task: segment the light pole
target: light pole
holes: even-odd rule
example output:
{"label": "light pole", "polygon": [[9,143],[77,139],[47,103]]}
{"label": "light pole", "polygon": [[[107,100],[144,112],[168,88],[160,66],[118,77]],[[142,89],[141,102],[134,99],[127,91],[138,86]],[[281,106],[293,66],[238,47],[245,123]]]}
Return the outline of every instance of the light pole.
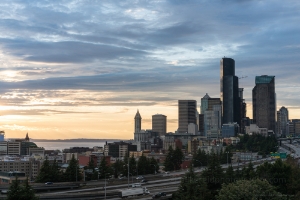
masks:
{"label": "light pole", "polygon": [[128,190],[129,188],[129,154],[128,156]]}
{"label": "light pole", "polygon": [[105,188],[104,186],[105,190],[105,200],[106,198],[106,175],[110,175],[109,174],[110,173],[105,174]]}

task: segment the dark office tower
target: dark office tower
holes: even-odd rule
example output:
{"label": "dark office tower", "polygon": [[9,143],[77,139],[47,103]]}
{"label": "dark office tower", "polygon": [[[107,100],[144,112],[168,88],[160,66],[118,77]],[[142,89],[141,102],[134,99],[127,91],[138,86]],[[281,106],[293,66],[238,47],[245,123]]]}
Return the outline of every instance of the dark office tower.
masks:
{"label": "dark office tower", "polygon": [[154,114],[156,115],[152,115],[152,131],[156,132],[160,135],[158,136],[164,136],[166,134],[167,130],[167,117],[165,115],[159,114]]}
{"label": "dark office tower", "polygon": [[197,109],[197,102],[194,100],[178,100],[178,132],[181,133],[187,133],[188,131],[188,124],[192,123],[196,125],[197,123],[197,115],[196,117]]}
{"label": "dark office tower", "polygon": [[239,95],[238,78],[235,74],[235,62],[233,59],[229,58],[222,58],[220,62],[220,96],[222,103],[222,118],[223,122],[221,123],[225,124],[229,123],[236,122],[240,125],[241,121],[240,110],[240,100]]}
{"label": "dark office tower", "polygon": [[135,127],[134,131],[136,131],[133,133],[139,133],[141,130],[141,120],[142,120],[141,116],[139,112],[139,111],[138,109],[134,119],[135,121]]}
{"label": "dark office tower", "polygon": [[271,76],[264,75],[260,76],[256,76],[255,82],[256,84],[252,91],[253,107],[253,119],[254,123],[256,123],[258,127],[262,128],[266,128],[275,132],[276,132],[275,128],[276,124],[276,107],[275,80],[275,76]]}
{"label": "dark office tower", "polygon": [[244,88],[239,88],[239,92],[240,104],[240,117],[241,115],[240,131],[243,135],[244,134],[246,133],[246,129],[248,118],[247,120],[246,113],[246,105],[244,97],[243,99],[243,94]]}

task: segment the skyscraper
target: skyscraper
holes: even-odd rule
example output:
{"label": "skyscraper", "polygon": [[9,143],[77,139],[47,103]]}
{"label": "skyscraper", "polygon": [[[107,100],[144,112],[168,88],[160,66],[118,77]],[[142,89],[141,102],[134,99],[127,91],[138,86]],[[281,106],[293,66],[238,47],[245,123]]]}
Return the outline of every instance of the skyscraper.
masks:
{"label": "skyscraper", "polygon": [[277,113],[277,134],[278,136],[282,135],[287,136],[289,131],[289,116],[288,109],[283,106],[282,106],[278,112]]}
{"label": "skyscraper", "polygon": [[271,76],[263,75],[261,76],[256,76],[255,82],[256,84],[252,91],[253,107],[253,122],[257,124],[258,127],[262,128],[266,128],[275,132],[277,130],[275,129],[276,123],[276,107],[275,80],[275,76]]}
{"label": "skyscraper", "polygon": [[154,114],[156,115],[152,115],[152,131],[157,132],[158,132],[159,136],[162,136],[166,134],[167,130],[167,117],[165,115],[159,114]]}
{"label": "skyscraper", "polygon": [[134,119],[135,121],[134,133],[137,133],[141,131],[141,120],[142,120],[141,116],[139,112],[139,111],[138,109]]}
{"label": "skyscraper", "polygon": [[239,93],[238,78],[235,74],[235,62],[233,59],[225,57],[221,59],[220,64],[220,96],[222,103],[222,123],[225,124],[229,123],[236,122],[240,125],[241,120],[240,111],[240,102]]}
{"label": "skyscraper", "polygon": [[190,123],[197,124],[197,115],[196,117],[197,111],[197,102],[194,100],[178,100],[178,132],[181,133],[187,133],[188,131],[188,126]]}

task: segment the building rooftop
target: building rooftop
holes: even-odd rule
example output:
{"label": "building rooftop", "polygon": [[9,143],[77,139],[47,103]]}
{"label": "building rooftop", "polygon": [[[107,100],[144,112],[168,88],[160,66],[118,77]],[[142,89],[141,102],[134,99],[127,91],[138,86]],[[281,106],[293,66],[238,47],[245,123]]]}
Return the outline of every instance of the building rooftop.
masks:
{"label": "building rooftop", "polygon": [[263,76],[256,76],[255,81],[256,84],[266,84],[271,83],[271,82],[274,78],[276,76],[261,75]]}

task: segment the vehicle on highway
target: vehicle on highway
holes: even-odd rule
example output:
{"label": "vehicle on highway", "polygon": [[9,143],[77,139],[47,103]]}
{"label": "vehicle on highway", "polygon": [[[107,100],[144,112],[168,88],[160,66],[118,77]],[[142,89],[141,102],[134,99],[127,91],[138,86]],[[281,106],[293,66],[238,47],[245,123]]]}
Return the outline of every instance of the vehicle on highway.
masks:
{"label": "vehicle on highway", "polygon": [[143,179],[145,178],[142,176],[138,176],[136,179],[138,180]]}
{"label": "vehicle on highway", "polygon": [[150,191],[145,187],[143,188],[134,188],[130,189],[120,190],[120,192],[119,196],[122,198],[124,198],[132,196],[136,196],[150,194]]}
{"label": "vehicle on highway", "polygon": [[163,196],[166,196],[166,193],[165,192],[161,192],[159,193],[158,193],[152,196],[152,199],[159,198]]}
{"label": "vehicle on highway", "polygon": [[122,176],[124,177],[119,177],[120,180],[123,180],[127,178],[128,177]]}
{"label": "vehicle on highway", "polygon": [[165,174],[169,174],[168,170],[167,172],[166,170]]}
{"label": "vehicle on highway", "polygon": [[7,194],[8,192],[8,190],[1,190],[1,194]]}
{"label": "vehicle on highway", "polygon": [[45,185],[52,185],[54,183],[52,182],[46,182]]}
{"label": "vehicle on highway", "polygon": [[136,183],[132,184],[133,189],[135,187],[141,187],[142,186],[141,183]]}
{"label": "vehicle on highway", "polygon": [[140,182],[142,183],[146,183],[149,182],[145,179],[144,179]]}

